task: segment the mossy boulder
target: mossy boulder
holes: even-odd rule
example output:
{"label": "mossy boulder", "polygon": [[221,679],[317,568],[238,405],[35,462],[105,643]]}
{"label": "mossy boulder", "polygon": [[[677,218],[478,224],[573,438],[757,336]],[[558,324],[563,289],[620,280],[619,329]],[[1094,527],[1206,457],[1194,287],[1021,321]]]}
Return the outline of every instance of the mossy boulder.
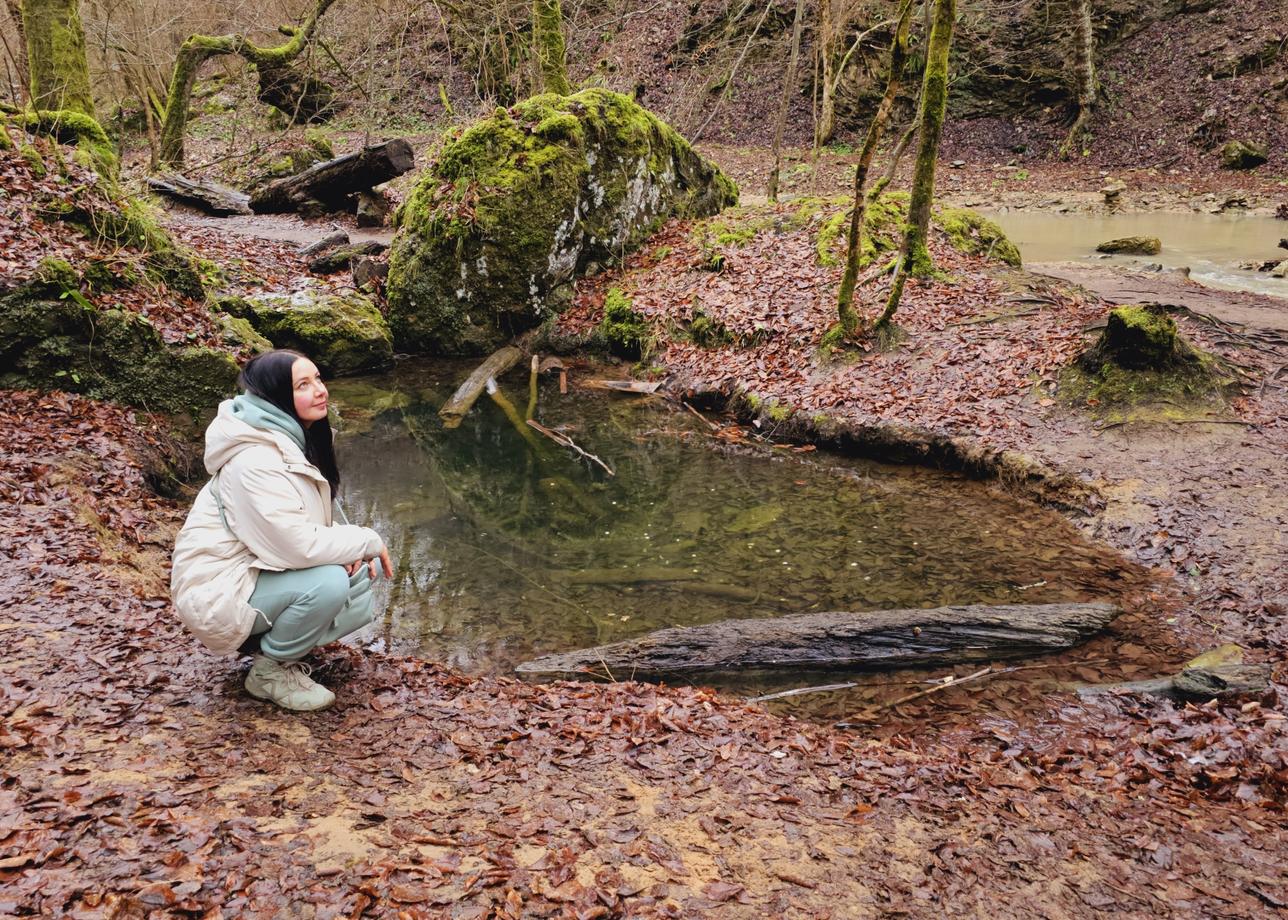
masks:
{"label": "mossy boulder", "polygon": [[217,349],[168,345],[147,318],[128,311],[98,309],[82,296],[65,296],[77,288],[62,283],[53,270],[25,287],[0,295],[0,378],[0,387],[56,388],[157,411],[200,414],[234,392],[239,367],[231,354]]}
{"label": "mossy boulder", "polygon": [[388,287],[390,325],[400,349],[451,354],[485,353],[517,332],[536,326],[571,300],[571,282],[592,263],[610,264],[643,241],[667,218],[708,216],[738,201],[735,184],[697,154],[679,134],[628,97],[602,89],[588,89],[571,96],[541,95],[497,113],[450,138],[396,215]]}
{"label": "mossy boulder", "polygon": [[225,298],[216,302],[215,307],[222,313],[245,320],[276,347],[297,349],[311,358],[325,374],[336,376],[387,369],[393,365],[393,348],[388,326],[372,300],[361,293],[333,294],[306,290],[292,294],[267,294],[246,298]]}
{"label": "mossy boulder", "polygon": [[1157,237],[1137,236],[1131,236],[1103,242],[1096,247],[1097,252],[1109,254],[1136,255],[1155,255],[1161,252],[1161,242]]}
{"label": "mossy boulder", "polygon": [[1227,392],[1237,383],[1220,359],[1194,348],[1179,335],[1175,322],[1159,304],[1120,306],[1110,312],[1103,335],[1061,378],[1061,394],[1069,402],[1094,408],[1102,415],[1121,420],[1204,418],[1225,409]]}
{"label": "mossy boulder", "polygon": [[976,212],[965,208],[941,208],[935,215],[935,222],[948,237],[953,246],[960,251],[995,258],[1018,269],[1022,265],[1021,252],[1009,239],[999,225]]}
{"label": "mossy boulder", "polygon": [[652,350],[653,335],[645,317],[634,311],[631,299],[619,289],[613,288],[607,292],[604,302],[604,313],[598,331],[611,352],[622,357],[639,360]]}
{"label": "mossy boulder", "polygon": [[1222,165],[1226,169],[1243,170],[1252,169],[1267,162],[1268,156],[1267,148],[1263,145],[1245,141],[1231,140],[1222,147],[1220,153]]}

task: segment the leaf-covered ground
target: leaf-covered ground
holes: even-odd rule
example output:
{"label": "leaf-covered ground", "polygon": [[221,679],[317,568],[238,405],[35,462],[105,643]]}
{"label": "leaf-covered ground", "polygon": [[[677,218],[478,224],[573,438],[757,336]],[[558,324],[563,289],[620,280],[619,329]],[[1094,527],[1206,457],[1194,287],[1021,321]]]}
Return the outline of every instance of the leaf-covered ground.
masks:
{"label": "leaf-covered ground", "polygon": [[236,663],[196,652],[167,607],[164,557],[184,506],[154,497],[144,473],[162,446],[143,418],[77,397],[11,391],[0,395],[0,549],[8,561],[0,575],[0,747],[0,912],[10,915],[146,917],[851,917],[884,914],[1264,916],[1285,903],[1288,726],[1278,705],[1184,707],[1124,698],[1062,703],[1044,723],[1029,727],[984,717],[975,728],[923,743],[907,736],[882,743],[789,720],[699,689],[468,679],[426,662],[331,647],[317,654],[318,671],[340,692],[335,709],[293,716],[244,696]]}

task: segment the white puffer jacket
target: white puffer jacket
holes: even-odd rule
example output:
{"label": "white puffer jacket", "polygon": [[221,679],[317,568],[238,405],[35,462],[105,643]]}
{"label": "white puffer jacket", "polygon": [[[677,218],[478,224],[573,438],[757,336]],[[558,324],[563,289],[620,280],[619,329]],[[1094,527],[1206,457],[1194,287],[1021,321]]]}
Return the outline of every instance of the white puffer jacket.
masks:
{"label": "white puffer jacket", "polygon": [[[207,647],[218,654],[234,653],[251,633],[257,612],[248,604],[259,570],[280,571],[330,564],[346,564],[378,555],[384,543],[370,528],[332,522],[331,488],[318,469],[306,460],[301,447],[287,434],[254,426],[240,419],[233,400],[226,400],[206,432],[205,464],[213,479],[201,489],[177,539],[173,556],[171,595],[176,611],[189,630]],[[224,512],[222,517],[213,489],[217,488]]]}

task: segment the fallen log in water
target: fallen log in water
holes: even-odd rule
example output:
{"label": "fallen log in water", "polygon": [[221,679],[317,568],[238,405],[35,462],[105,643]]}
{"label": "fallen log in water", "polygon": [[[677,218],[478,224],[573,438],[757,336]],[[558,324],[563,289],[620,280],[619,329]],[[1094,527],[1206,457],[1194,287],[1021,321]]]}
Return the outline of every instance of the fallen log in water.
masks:
{"label": "fallen log in water", "polygon": [[496,351],[474,370],[439,411],[439,415],[442,419],[446,428],[456,428],[484,390],[488,379],[498,377],[517,364],[522,355],[521,350],[513,346],[504,346]]}
{"label": "fallen log in water", "polygon": [[146,180],[150,189],[187,204],[194,205],[213,216],[246,215],[251,213],[250,196],[235,189],[215,183],[200,183],[177,173],[164,173]]}
{"label": "fallen log in water", "polygon": [[977,605],[936,608],[802,614],[777,618],[726,620],[700,626],[664,629],[630,640],[577,651],[549,655],[520,664],[516,670],[527,674],[602,671],[605,666],[614,674],[649,674],[746,668],[859,666],[869,668],[888,668],[998,659],[1039,654],[1073,647],[1107,626],[1122,610],[1105,602],[1043,605]]}

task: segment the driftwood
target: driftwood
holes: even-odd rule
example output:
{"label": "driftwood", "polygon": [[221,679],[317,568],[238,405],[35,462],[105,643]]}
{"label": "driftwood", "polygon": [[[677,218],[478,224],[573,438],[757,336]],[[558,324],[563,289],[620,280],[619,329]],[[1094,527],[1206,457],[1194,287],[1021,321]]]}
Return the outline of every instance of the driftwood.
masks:
{"label": "driftwood", "polygon": [[523,673],[568,673],[600,670],[606,665],[613,673],[642,674],[747,668],[856,666],[868,668],[888,668],[1019,657],[1069,648],[1105,628],[1122,610],[1111,604],[1068,603],[1048,605],[960,606],[939,608],[801,614],[777,618],[726,620],[700,626],[663,629],[634,639],[585,650],[549,655],[521,664],[517,670]]}
{"label": "driftwood", "polygon": [[307,267],[311,273],[322,275],[333,274],[350,268],[354,260],[382,252],[389,247],[378,241],[364,241],[358,243],[339,247],[323,253],[310,260]]}
{"label": "driftwood", "polygon": [[215,183],[203,183],[194,181],[178,173],[164,173],[146,180],[150,189],[187,204],[191,204],[214,216],[242,215],[251,213],[250,196],[235,189]]}
{"label": "driftwood", "polygon": [[350,238],[347,232],[338,230],[319,240],[298,249],[296,254],[306,258],[310,258],[332,249],[350,244]]}
{"label": "driftwood", "polygon": [[1214,699],[1229,701],[1261,697],[1271,693],[1271,666],[1267,664],[1244,664],[1242,649],[1231,643],[1209,651],[1187,662],[1177,674],[1155,679],[1079,688],[1079,695],[1092,696],[1110,692],[1126,692],[1157,696],[1180,702],[1204,702]]}
{"label": "driftwood", "polygon": [[296,175],[275,180],[253,194],[249,205],[255,213],[278,213],[298,211],[305,214],[353,210],[356,195],[409,171],[415,165],[411,145],[404,139],[396,139],[317,164]]}
{"label": "driftwood", "polygon": [[450,429],[458,427],[464,417],[483,392],[489,379],[498,377],[518,363],[522,354],[519,348],[512,346],[504,346],[496,351],[474,370],[439,411],[445,427]]}

